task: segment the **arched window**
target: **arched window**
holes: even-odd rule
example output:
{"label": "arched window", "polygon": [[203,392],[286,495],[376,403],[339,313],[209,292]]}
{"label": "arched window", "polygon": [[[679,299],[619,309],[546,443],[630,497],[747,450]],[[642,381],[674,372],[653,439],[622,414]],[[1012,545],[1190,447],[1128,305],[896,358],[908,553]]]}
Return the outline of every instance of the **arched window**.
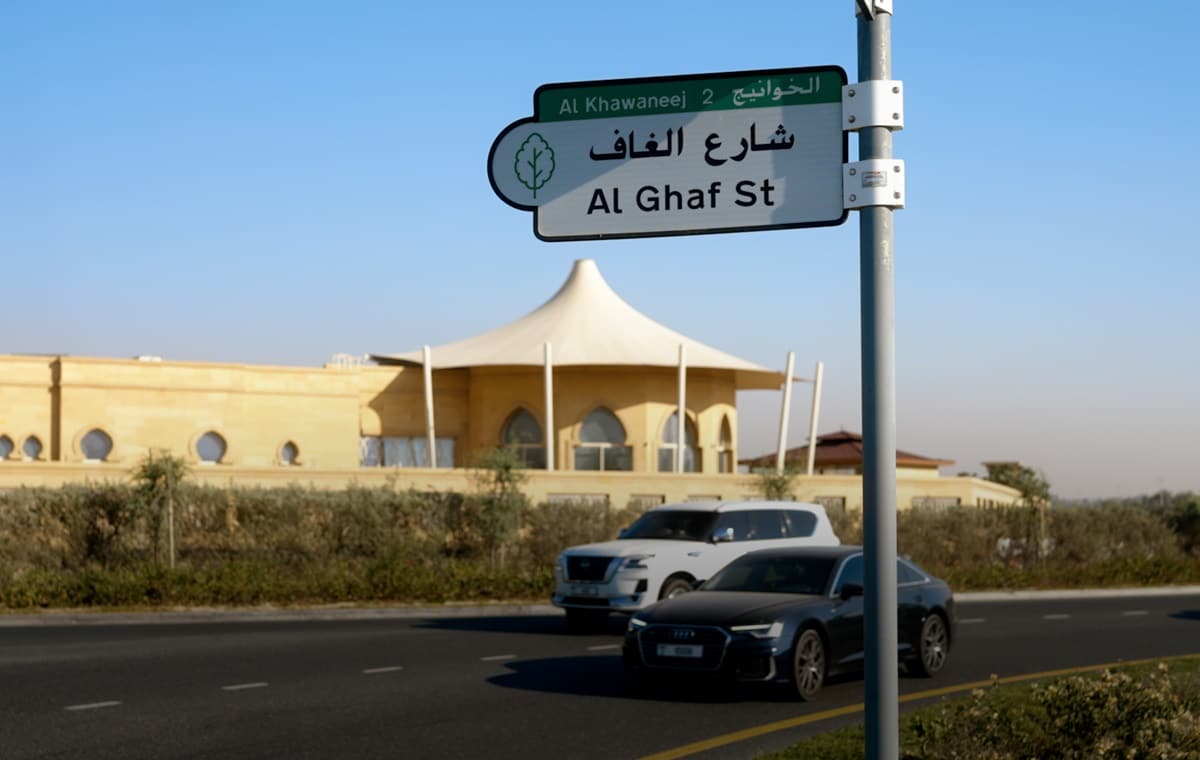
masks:
{"label": "arched window", "polygon": [[293,441],[289,441],[284,444],[280,450],[279,458],[282,465],[288,466],[297,464],[299,453],[297,445]]}
{"label": "arched window", "polygon": [[731,473],[735,471],[732,432],[727,414],[722,420],[717,451],[718,472],[723,473]]}
{"label": "arched window", "polygon": [[26,438],[22,445],[22,452],[25,458],[29,460],[35,460],[41,455],[43,448],[42,444],[37,437],[31,435]]}
{"label": "arched window", "polygon": [[4,460],[11,454],[14,449],[14,444],[11,438],[6,435],[0,435],[0,460]]}
{"label": "arched window", "polygon": [[[658,449],[658,468],[660,472],[673,472],[675,468],[675,457],[678,444],[678,411],[671,414],[663,426],[661,433],[661,442]],[[697,436],[695,426],[691,419],[685,416],[685,439],[683,472],[699,472],[698,454],[696,443]]]}
{"label": "arched window", "polygon": [[214,431],[208,431],[198,438],[195,445],[196,451],[201,463],[208,464],[219,463],[226,453],[227,447],[225,439],[219,434]]}
{"label": "arched window", "polygon": [[111,454],[113,447],[113,440],[108,434],[98,427],[87,432],[80,440],[80,448],[85,460],[92,461],[104,461]]}
{"label": "arched window", "polygon": [[502,430],[501,441],[503,445],[516,451],[524,467],[535,469],[546,469],[546,450],[542,431],[537,421],[528,410],[521,408],[510,415]]}
{"label": "arched window", "polygon": [[631,448],[625,444],[626,434],[623,426],[612,412],[602,407],[590,413],[584,420],[580,436],[581,443],[574,450],[574,469],[592,471],[598,470],[615,471],[632,471],[632,461]]}

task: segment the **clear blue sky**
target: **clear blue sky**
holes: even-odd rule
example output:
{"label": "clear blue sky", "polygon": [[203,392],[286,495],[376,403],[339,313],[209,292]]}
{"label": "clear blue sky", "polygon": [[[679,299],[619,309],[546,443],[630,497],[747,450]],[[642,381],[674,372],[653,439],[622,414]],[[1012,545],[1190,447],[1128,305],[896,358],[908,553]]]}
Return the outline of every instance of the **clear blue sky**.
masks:
{"label": "clear blue sky", "polygon": [[[660,322],[750,360],[781,369],[791,349],[803,374],[819,359],[827,364],[822,429],[859,429],[858,219],[837,228],[604,242],[541,243],[531,233],[531,219],[496,199],[485,177],[487,149],[504,125],[531,113],[533,90],[542,83],[838,63],[856,80],[855,27],[850,0],[744,5],[700,2],[615,6],[569,3],[9,2],[0,3],[0,351],[115,356],[156,354],[175,359],[320,366],[332,353],[398,352],[466,337],[520,316],[552,294],[576,258],[593,257],[619,294]],[[1200,174],[1192,23],[1181,3],[896,0],[893,74],[906,82],[906,127],[894,143],[908,167],[908,207],[896,216],[898,445],[909,451],[958,461],[952,471],[980,471],[980,461],[1015,458],[1043,470],[1060,496],[1099,496],[1200,488],[1200,271],[1195,202]],[[759,391],[740,398],[742,455],[773,450],[780,396]],[[797,386],[792,443],[800,443],[808,424],[808,386]]]}

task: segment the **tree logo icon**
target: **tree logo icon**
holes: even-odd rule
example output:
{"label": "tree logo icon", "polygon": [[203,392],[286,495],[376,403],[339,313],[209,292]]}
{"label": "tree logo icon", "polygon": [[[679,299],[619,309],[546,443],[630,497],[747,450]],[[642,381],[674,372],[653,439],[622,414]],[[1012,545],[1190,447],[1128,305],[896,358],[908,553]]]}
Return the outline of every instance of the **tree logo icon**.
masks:
{"label": "tree logo icon", "polygon": [[514,158],[514,170],[520,183],[532,191],[533,198],[537,198],[537,191],[545,186],[552,176],[555,169],[554,150],[539,133],[534,132],[522,143]]}

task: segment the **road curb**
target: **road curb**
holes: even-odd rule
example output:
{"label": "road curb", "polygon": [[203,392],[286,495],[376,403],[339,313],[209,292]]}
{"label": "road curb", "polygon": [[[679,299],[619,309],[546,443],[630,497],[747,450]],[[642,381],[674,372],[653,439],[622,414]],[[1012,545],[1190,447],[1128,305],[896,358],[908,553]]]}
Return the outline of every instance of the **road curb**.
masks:
{"label": "road curb", "polygon": [[[387,606],[371,607],[333,606],[298,608],[263,607],[247,608],[194,608],[121,612],[78,610],[49,610],[33,613],[0,613],[0,628],[219,623],[294,622],[407,619],[416,618],[521,617],[562,614],[558,608],[548,604],[526,603],[496,603],[492,604],[451,604],[428,606]],[[955,593],[955,600],[961,603],[975,603],[1176,596],[1200,595],[1200,585],[1161,587],[1101,589],[995,591]]]}
{"label": "road curb", "polygon": [[127,612],[64,610],[51,610],[34,613],[0,614],[0,628],[74,626],[186,624],[204,623],[265,622],[293,622],[400,619],[419,618],[451,618],[525,616],[560,614],[558,609],[548,604],[519,603],[495,604],[452,604],[433,606],[283,608],[271,607],[241,608],[197,608]]}

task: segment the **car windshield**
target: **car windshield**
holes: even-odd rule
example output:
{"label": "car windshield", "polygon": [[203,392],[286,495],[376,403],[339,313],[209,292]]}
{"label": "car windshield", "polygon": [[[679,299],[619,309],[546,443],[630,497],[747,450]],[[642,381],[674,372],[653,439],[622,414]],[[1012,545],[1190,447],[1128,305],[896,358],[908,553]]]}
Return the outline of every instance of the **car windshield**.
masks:
{"label": "car windshield", "polygon": [[703,590],[801,594],[821,594],[825,592],[836,561],[828,557],[778,556],[759,556],[747,555],[724,567],[703,586]]}
{"label": "car windshield", "polygon": [[624,539],[665,539],[695,541],[709,541],[717,517],[716,513],[706,511],[658,510],[649,512],[643,515],[621,534]]}

